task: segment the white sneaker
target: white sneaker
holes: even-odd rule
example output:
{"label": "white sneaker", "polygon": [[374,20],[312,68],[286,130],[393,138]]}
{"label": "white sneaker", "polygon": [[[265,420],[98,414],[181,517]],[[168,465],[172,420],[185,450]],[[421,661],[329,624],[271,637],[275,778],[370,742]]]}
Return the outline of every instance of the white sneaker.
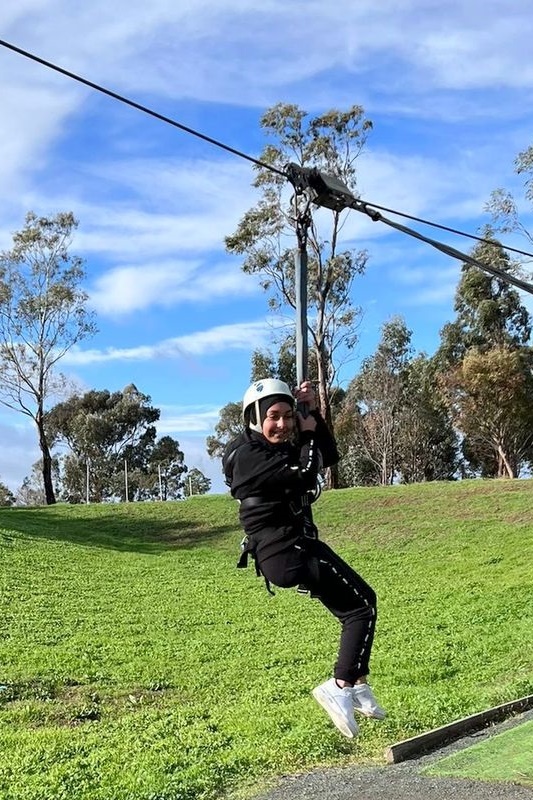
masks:
{"label": "white sneaker", "polygon": [[354,738],[359,732],[358,726],[354,717],[354,706],[353,702],[352,689],[349,687],[340,688],[333,677],[331,679],[312,690],[313,696],[329,715],[334,724],[343,735],[349,738]]}
{"label": "white sneaker", "polygon": [[387,716],[385,710],[379,706],[369,684],[362,684],[356,684],[351,690],[353,700],[354,710],[368,717],[381,720]]}

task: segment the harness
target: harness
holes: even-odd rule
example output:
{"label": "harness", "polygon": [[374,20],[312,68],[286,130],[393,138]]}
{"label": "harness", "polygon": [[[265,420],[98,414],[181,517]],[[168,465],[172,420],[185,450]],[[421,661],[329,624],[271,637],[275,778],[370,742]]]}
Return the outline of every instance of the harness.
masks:
{"label": "harness", "polygon": [[[303,495],[287,502],[287,509],[294,518],[302,522],[304,538],[318,539],[318,532],[312,518],[311,504],[317,500],[321,493],[321,483],[319,479],[315,489],[306,491]],[[275,595],[268,580],[261,571],[257,557],[258,538],[256,534],[244,536],[240,544],[241,553],[236,568],[247,568],[250,557],[253,560],[257,577],[263,577],[266,588],[270,595]],[[224,468],[225,482],[231,489],[232,466],[238,450],[247,443],[243,442],[237,446],[226,455]],[[267,498],[260,495],[253,495],[238,501],[242,508],[260,506],[266,502],[271,502],[271,498]],[[308,593],[307,588],[300,584],[296,590],[301,593]]]}
{"label": "harness", "polygon": [[254,564],[257,577],[263,577],[266,588],[270,595],[274,596],[275,594],[271,588],[271,585],[268,579],[262,574],[256,554],[257,546],[257,542],[253,536],[246,535],[242,540],[240,546],[241,550],[241,554],[237,564],[237,568],[246,568],[248,565],[248,559],[252,558]]}
{"label": "harness", "polygon": [[[312,518],[311,504],[318,496],[315,491],[308,491],[300,499],[300,504],[295,499],[287,503],[287,507],[294,518],[299,519],[303,526],[303,537],[310,539],[318,539],[318,530],[315,525]],[[262,572],[256,554],[258,543],[257,534],[245,535],[240,544],[241,554],[237,564],[237,568],[247,568],[249,557],[253,560],[257,577],[263,577],[267,591],[274,597],[275,593],[271,588],[270,582]],[[241,506],[250,508],[261,505],[265,502],[265,498],[258,496],[251,496],[240,501]],[[296,588],[299,593],[308,593],[308,589],[301,584]]]}

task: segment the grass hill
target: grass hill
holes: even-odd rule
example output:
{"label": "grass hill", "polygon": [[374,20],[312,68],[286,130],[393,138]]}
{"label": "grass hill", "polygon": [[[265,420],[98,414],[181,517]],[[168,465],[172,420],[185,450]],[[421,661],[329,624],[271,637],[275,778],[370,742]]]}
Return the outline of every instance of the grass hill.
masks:
{"label": "grass hill", "polygon": [[194,497],[182,502],[0,509],[0,798],[8,800],[203,800],[252,791],[274,775],[325,765],[380,761],[386,745],[448,721],[533,692],[533,481],[472,481],[326,492],[314,508],[321,535],[378,590],[378,620],[371,675],[374,691],[390,714],[384,722],[364,721],[355,743],[341,737],[309,694],[312,687],[330,676],[337,651],[338,626],[317,601],[285,589],[270,598],[253,569],[236,570],[240,537],[236,504],[227,496]]}

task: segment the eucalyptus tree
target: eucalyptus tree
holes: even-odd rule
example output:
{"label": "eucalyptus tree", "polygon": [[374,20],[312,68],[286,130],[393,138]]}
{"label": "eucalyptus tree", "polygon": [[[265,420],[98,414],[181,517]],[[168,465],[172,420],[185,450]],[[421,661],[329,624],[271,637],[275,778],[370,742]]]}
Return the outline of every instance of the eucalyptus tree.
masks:
{"label": "eucalyptus tree", "polygon": [[[533,245],[533,232],[524,220],[525,215],[519,214],[519,204],[511,192],[500,187],[492,192],[490,200],[485,208],[491,215],[493,224],[498,231],[505,234],[519,232]],[[533,146],[531,145],[516,155],[514,165],[516,173],[524,177],[525,200],[533,204]]]}
{"label": "eucalyptus tree", "polygon": [[144,478],[141,482],[141,496],[145,495],[152,499],[158,498],[164,501],[183,497],[185,488],[185,475],[188,471],[184,459],[184,455],[177,440],[167,435],[156,441],[150,453]]}
{"label": "eucalyptus tree", "polygon": [[[472,347],[481,352],[497,347],[509,347],[513,349],[527,346],[531,332],[531,321],[529,313],[522,302],[518,291],[503,278],[493,276],[468,263],[463,263],[461,270],[461,277],[456,290],[454,307],[456,317],[454,321],[445,325],[441,331],[441,339],[436,358],[442,369],[459,363]],[[487,241],[478,243],[471,253],[475,259],[498,269],[505,274],[516,274],[518,267],[500,243],[493,236],[489,228],[485,232]]]}
{"label": "eucalyptus tree", "polygon": [[222,458],[227,444],[240,433],[244,430],[244,423],[242,415],[242,402],[230,402],[221,408],[219,415],[219,420],[215,426],[215,434],[207,437],[206,442],[207,453],[212,458]]}
{"label": "eucalyptus tree", "polygon": [[67,498],[74,502],[86,496],[88,475],[90,498],[97,502],[113,497],[125,497],[126,478],[129,472],[128,500],[139,490],[156,438],[156,423],[160,416],[160,410],[152,406],[150,397],[140,391],[131,383],[121,391],[92,390],[81,396],[75,395],[53,407],[45,416],[45,425],[50,440],[56,446],[65,446],[68,451],[63,460],[63,482]]}
{"label": "eucalyptus tree", "polygon": [[64,392],[66,379],[56,371],[57,364],[73,346],[96,331],[92,314],[86,310],[87,294],[80,288],[85,275],[82,260],[69,252],[73,233],[78,224],[71,212],[63,212],[51,217],[40,217],[31,212],[26,215],[24,228],[13,235],[13,248],[0,254],[0,402],[30,418],[36,425],[41,453],[43,485],[46,503],[51,505],[56,501],[52,478],[52,458],[44,424],[45,406],[50,399]]}
{"label": "eucalyptus tree", "polygon": [[7,485],[0,481],[0,507],[12,506],[15,504],[16,500],[14,495]]}
{"label": "eucalyptus tree", "polygon": [[[441,343],[434,357],[440,373],[440,380],[456,425],[463,438],[462,449],[472,466],[485,475],[516,475],[520,464],[527,460],[528,442],[524,430],[523,402],[533,404],[533,394],[526,400],[532,387],[526,375],[531,361],[530,335],[531,331],[531,317],[517,290],[504,279],[488,274],[465,262],[455,296],[456,319],[441,330]],[[503,273],[515,274],[519,268],[488,228],[485,233],[488,241],[479,243],[473,250],[473,256],[480,261],[496,267]],[[500,411],[506,418],[505,425],[495,407],[487,417],[495,386],[499,387],[497,394]],[[479,392],[485,392],[487,405],[485,414],[483,396]],[[505,387],[510,389],[517,394],[515,398]]]}
{"label": "eucalyptus tree", "polygon": [[519,476],[523,467],[533,461],[533,354],[527,348],[513,349],[507,346],[499,346],[483,352],[471,349],[458,366],[443,376],[443,384],[448,394],[450,407],[457,427],[464,435],[464,449],[483,476],[514,478]]}
{"label": "eucalyptus tree", "polygon": [[[390,484],[394,479],[397,465],[396,456],[400,414],[406,400],[405,394],[407,369],[411,352],[411,333],[401,317],[393,317],[382,326],[381,337],[375,352],[363,361],[360,372],[351,382],[348,388],[339,425],[342,432],[341,450],[348,450],[347,455],[361,460],[364,467],[363,471],[367,478],[366,482],[375,482],[383,485]],[[350,418],[353,424],[350,432]]]}
{"label": "eucalyptus tree", "polygon": [[211,487],[211,479],[207,477],[197,468],[192,468],[188,473],[187,477],[188,491],[188,495],[202,495],[208,493]]}
{"label": "eucalyptus tree", "polygon": [[439,387],[436,366],[433,359],[429,358],[423,353],[419,353],[408,363],[404,376],[404,401],[399,410],[397,421],[396,452],[396,467],[398,479],[404,483],[417,483],[426,481],[447,480],[454,479],[461,465],[459,438],[454,426],[452,417]]}
{"label": "eucalyptus tree", "polygon": [[[46,504],[46,498],[44,492],[42,477],[42,463],[40,459],[32,465],[31,474],[24,477],[21,486],[17,489],[16,496],[16,504],[20,506],[42,506]],[[51,470],[55,494],[58,496],[61,490],[60,465],[60,460],[55,454],[52,458]]]}
{"label": "eucalyptus tree", "polygon": [[[308,300],[309,358],[317,377],[319,409],[332,429],[331,388],[335,383],[340,362],[355,344],[360,310],[352,301],[352,287],[355,276],[364,273],[367,260],[367,253],[342,244],[342,229],[345,212],[321,210],[308,228],[307,248],[308,256]],[[289,186],[283,176],[264,167],[258,167],[254,185],[260,192],[259,202],[246,212],[233,235],[226,237],[226,248],[231,253],[244,256],[243,271],[259,276],[263,288],[268,292],[270,307],[281,312],[296,308],[295,281],[295,255],[297,226],[308,210],[305,199],[290,197]],[[280,103],[268,110],[261,119],[261,126],[270,140],[260,156],[261,161],[281,171],[290,162],[307,167],[316,167],[342,180],[356,194],[356,161],[363,149],[372,126],[361,107],[355,105],[346,111],[332,110],[312,118],[296,105]]]}
{"label": "eucalyptus tree", "polygon": [[[251,374],[250,378],[251,382],[267,377],[274,377],[284,381],[289,387],[294,388],[297,381],[296,358],[296,344],[294,335],[287,335],[276,343],[278,347],[261,350],[257,350],[253,352],[251,360]],[[312,374],[309,377],[313,380],[316,376]]]}

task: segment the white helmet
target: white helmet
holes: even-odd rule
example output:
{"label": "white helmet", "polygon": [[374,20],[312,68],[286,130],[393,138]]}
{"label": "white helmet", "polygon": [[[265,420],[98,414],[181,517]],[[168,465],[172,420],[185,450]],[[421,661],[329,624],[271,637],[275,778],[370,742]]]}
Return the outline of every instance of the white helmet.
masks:
{"label": "white helmet", "polygon": [[[295,406],[295,399],[288,385],[284,382],[278,379],[266,378],[254,382],[246,391],[243,398],[243,416],[245,423],[251,429],[260,433],[262,430],[259,405],[260,401],[268,397],[280,395],[287,398],[287,402],[292,406]],[[246,412],[253,406],[255,410],[255,423],[250,418],[250,413]]]}

